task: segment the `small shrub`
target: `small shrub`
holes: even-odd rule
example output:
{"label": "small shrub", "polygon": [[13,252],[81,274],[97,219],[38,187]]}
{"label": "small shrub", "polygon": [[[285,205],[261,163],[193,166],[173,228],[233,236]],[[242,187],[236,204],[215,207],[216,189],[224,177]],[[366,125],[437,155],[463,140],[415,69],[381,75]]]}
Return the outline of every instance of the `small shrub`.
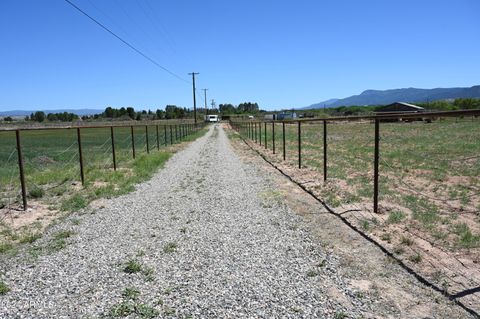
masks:
{"label": "small shrub", "polygon": [[459,236],[457,243],[460,247],[467,248],[474,248],[480,245],[480,235],[474,235],[471,231],[467,224],[463,223],[459,223],[461,224],[456,224],[453,229],[454,233]]}
{"label": "small shrub", "polygon": [[389,243],[391,242],[391,235],[389,233],[386,233],[382,234],[380,238],[385,241]]}
{"label": "small shrub", "polygon": [[343,319],[348,317],[348,315],[343,311],[338,311],[340,312],[336,312],[334,316],[335,319]]}
{"label": "small shrub", "polygon": [[175,252],[177,248],[177,244],[173,242],[170,242],[166,244],[163,249],[164,253],[171,253]]}
{"label": "small shrub", "polygon": [[310,270],[307,272],[307,276],[310,277],[316,277],[318,274],[319,273],[315,270]]}
{"label": "small shrub", "polygon": [[0,253],[5,253],[10,250],[13,249],[13,245],[10,243],[0,243]]}
{"label": "small shrub", "polygon": [[392,211],[389,215],[387,221],[389,224],[393,224],[401,222],[406,216],[406,214],[400,211]]}
{"label": "small shrub", "polygon": [[365,219],[361,221],[361,226],[364,231],[368,231],[370,228],[370,224],[368,220]]}
{"label": "small shrub", "polygon": [[0,295],[3,295],[10,291],[10,288],[2,281],[0,281]]}
{"label": "small shrub", "polygon": [[418,253],[414,254],[416,255],[411,255],[409,258],[410,261],[414,263],[420,263],[422,260],[422,256]]}
{"label": "small shrub", "polygon": [[140,295],[140,291],[134,288],[125,288],[123,292],[122,293],[122,297],[133,300],[136,300],[139,295]]}
{"label": "small shrub", "polygon": [[135,312],[135,305],[130,302],[124,301],[120,303],[115,305],[110,309],[109,316],[112,317],[125,317]]}
{"label": "small shrub", "polygon": [[401,243],[402,245],[411,246],[413,244],[413,240],[404,236],[402,236],[401,239]]}
{"label": "small shrub", "polygon": [[69,230],[65,230],[54,234],[54,239],[57,240],[65,239],[71,237],[74,233],[73,231]]}
{"label": "small shrub", "polygon": [[[153,318],[158,316],[159,315],[159,311],[156,309],[150,306],[143,304],[140,304],[136,305],[135,313],[141,317],[144,318]],[[173,314],[176,312],[172,313]]]}
{"label": "small shrub", "polygon": [[126,273],[131,274],[140,272],[142,270],[142,266],[138,261],[134,260],[129,260],[123,271]]}
{"label": "small shrub", "polygon": [[74,212],[79,210],[87,206],[87,200],[82,196],[78,194],[76,194],[62,203],[61,208],[62,211],[69,211]]}
{"label": "small shrub", "polygon": [[35,198],[41,198],[43,197],[45,193],[43,189],[41,187],[34,185],[29,189],[29,193],[30,197]]}
{"label": "small shrub", "polygon": [[20,238],[19,242],[22,243],[32,243],[36,241],[37,239],[41,238],[42,235],[39,233],[28,233]]}

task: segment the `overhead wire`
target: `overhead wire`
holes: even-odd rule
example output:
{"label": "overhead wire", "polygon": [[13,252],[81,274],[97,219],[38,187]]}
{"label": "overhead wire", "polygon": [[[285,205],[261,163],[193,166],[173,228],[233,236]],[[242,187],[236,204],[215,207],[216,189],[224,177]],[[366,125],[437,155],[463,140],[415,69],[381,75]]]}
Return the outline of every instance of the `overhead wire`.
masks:
{"label": "overhead wire", "polygon": [[63,0],[66,2],[78,11],[98,25],[100,27],[109,33],[127,46],[147,60],[159,68],[180,80],[187,83],[191,83],[187,80],[186,80],[177,74],[165,67],[160,64],[149,56],[147,55],[111,30],[106,26],[96,19],[83,10],[71,1],[69,0]]}

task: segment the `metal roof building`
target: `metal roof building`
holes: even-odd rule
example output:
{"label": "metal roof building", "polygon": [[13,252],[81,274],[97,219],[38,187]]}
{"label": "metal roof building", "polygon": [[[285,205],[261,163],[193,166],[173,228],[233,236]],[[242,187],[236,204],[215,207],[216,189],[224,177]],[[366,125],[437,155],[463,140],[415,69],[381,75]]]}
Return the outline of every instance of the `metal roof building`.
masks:
{"label": "metal roof building", "polygon": [[414,113],[423,112],[425,109],[422,107],[407,103],[403,102],[396,102],[382,107],[380,107],[374,111],[374,113],[383,114]]}

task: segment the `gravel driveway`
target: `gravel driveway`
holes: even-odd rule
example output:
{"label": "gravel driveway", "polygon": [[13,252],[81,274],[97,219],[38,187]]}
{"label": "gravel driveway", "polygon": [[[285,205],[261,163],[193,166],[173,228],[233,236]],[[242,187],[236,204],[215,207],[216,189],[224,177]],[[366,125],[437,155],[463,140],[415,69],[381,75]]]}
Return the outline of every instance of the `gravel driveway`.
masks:
{"label": "gravel driveway", "polygon": [[[8,259],[2,257],[1,278],[11,290],[0,298],[0,318],[61,318],[120,317],[236,318],[243,317],[315,317],[340,318],[361,316],[369,305],[348,288],[336,271],[336,257],[325,253],[325,249],[313,241],[303,221],[281,201],[266,173],[247,163],[242,163],[232,150],[227,137],[220,125],[215,125],[202,137],[172,157],[165,167],[149,181],[138,186],[135,192],[105,202],[102,208],[89,208],[70,217],[49,229],[48,234],[31,246],[24,248],[18,256]],[[333,288],[342,300],[348,299],[355,310],[346,311],[335,299],[327,296],[324,290]]]}

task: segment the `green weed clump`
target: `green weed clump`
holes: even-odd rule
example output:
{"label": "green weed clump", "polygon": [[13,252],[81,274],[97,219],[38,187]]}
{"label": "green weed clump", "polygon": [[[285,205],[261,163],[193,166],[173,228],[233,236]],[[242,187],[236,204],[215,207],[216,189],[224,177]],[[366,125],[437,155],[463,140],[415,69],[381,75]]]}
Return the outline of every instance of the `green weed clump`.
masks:
{"label": "green weed clump", "polygon": [[63,202],[61,206],[61,211],[66,211],[75,212],[80,210],[88,205],[86,198],[79,194],[76,194]]}
{"label": "green weed clump", "polygon": [[2,281],[0,281],[0,295],[3,295],[10,291],[10,288]]}
{"label": "green weed clump", "polygon": [[463,248],[472,248],[479,247],[480,245],[480,235],[474,235],[471,231],[467,224],[463,223],[462,223],[454,225],[453,231],[458,237],[457,241],[457,245]]}
{"label": "green weed clump", "polygon": [[389,215],[387,222],[390,224],[394,224],[399,223],[406,218],[406,214],[400,211],[392,211]]}
{"label": "green weed clump", "polygon": [[30,197],[38,199],[38,198],[42,198],[45,194],[44,190],[40,187],[36,185],[34,185],[29,189],[29,193]]}
{"label": "green weed clump", "polygon": [[137,273],[142,271],[142,267],[141,263],[136,260],[132,260],[134,259],[130,260],[129,260],[123,270],[126,273],[130,274]]}

